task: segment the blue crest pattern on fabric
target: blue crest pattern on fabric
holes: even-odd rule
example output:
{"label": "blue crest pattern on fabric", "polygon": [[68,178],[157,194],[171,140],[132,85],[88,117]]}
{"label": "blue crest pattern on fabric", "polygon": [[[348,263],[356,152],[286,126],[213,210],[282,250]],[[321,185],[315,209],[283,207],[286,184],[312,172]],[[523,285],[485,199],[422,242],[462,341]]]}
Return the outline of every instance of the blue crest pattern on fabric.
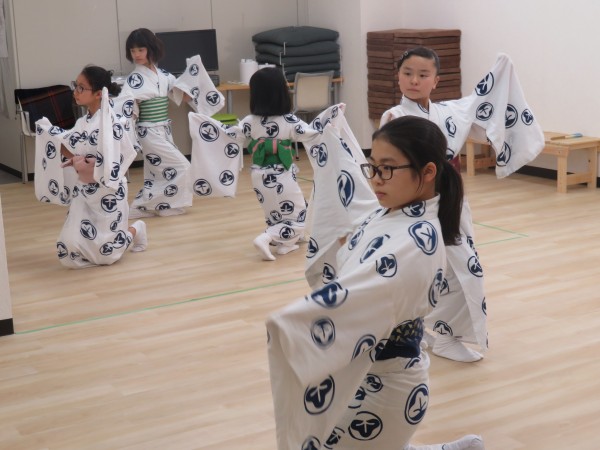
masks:
{"label": "blue crest pattern on fabric", "polygon": [[[130,139],[130,134],[125,132],[130,120],[123,116],[119,116],[110,104],[115,105],[105,88],[102,93],[101,108],[92,116],[88,114],[78,120],[72,129],[64,130],[51,124],[46,118],[36,122],[36,137],[35,186],[36,196],[40,201],[69,207],[69,212],[57,241],[57,257],[62,264],[71,268],[81,268],[96,265],[107,265],[116,262],[124,253],[132,240],[127,221],[122,219],[128,210],[125,173],[136,154],[134,143]],[[68,159],[58,152],[63,144],[72,154],[95,160],[92,177],[99,182],[87,183],[82,182],[72,166],[60,167]]]}

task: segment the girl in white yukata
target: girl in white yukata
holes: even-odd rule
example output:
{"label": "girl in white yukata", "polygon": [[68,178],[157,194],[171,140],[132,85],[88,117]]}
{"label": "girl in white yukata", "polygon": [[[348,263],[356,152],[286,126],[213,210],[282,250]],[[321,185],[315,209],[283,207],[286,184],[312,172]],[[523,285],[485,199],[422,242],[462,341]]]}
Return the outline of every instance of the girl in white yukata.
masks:
{"label": "girl in white yukata", "polygon": [[[443,297],[433,312],[426,320],[427,327],[435,332],[435,335],[427,335],[429,343],[433,345],[432,352],[439,356],[462,362],[472,362],[482,359],[482,354],[464,345],[463,341],[480,345],[483,351],[487,348],[486,308],[483,281],[483,274],[474,245],[473,236],[473,228],[469,204],[464,198],[462,216],[462,245],[448,249],[449,264],[444,283]],[[430,95],[440,79],[438,75],[440,67],[439,59],[436,53],[423,47],[419,47],[404,53],[398,64],[399,87],[403,95],[400,105],[382,114],[381,125],[394,118],[414,114],[405,108],[408,103],[419,109],[431,120],[430,107]],[[463,285],[452,267],[462,266],[466,269],[476,267],[474,273],[464,270],[464,277],[469,283],[468,287]],[[459,150],[449,154],[447,149],[447,156],[459,174],[460,172]],[[446,124],[433,120],[444,132]],[[479,337],[475,333],[475,324],[479,329]]]}
{"label": "girl in white yukata", "polygon": [[299,248],[297,242],[303,237],[306,217],[306,201],[296,178],[299,168],[293,163],[292,146],[294,141],[307,141],[319,133],[293,114],[288,84],[281,69],[267,67],[259,70],[253,74],[249,82],[250,92],[250,114],[240,121],[239,126],[247,140],[247,147],[252,156],[251,177],[253,187],[264,212],[267,229],[254,240],[254,245],[264,260],[276,260],[269,247],[275,245],[277,254],[284,255]]}
{"label": "girl in white yukata", "polygon": [[[472,94],[459,100],[431,103],[430,96],[439,80],[440,65],[438,55],[432,50],[421,46],[405,52],[398,63],[398,83],[403,96],[399,105],[385,112],[381,119],[381,125],[395,118],[410,115],[422,117],[434,122],[444,133],[448,142],[447,157],[460,173],[459,153],[470,132],[484,131],[498,153],[496,171],[499,177],[508,175],[533,159],[542,150],[544,143],[543,134],[525,101],[511,63],[506,55],[500,55],[495,66],[478,85]],[[426,319],[425,324],[436,333],[426,335],[434,354],[457,361],[473,362],[481,359],[488,345],[486,320],[487,314],[483,280],[483,271],[474,245],[472,217],[469,205],[465,198],[461,215],[461,245],[447,248],[449,265],[440,302],[436,308]],[[479,346],[481,353],[463,344],[475,344]]]}
{"label": "girl in white yukata", "polygon": [[[421,346],[424,330],[424,318],[438,300],[446,265],[445,246],[456,245],[460,239],[459,223],[463,189],[460,177],[445,158],[446,139],[437,126],[422,118],[406,117],[392,121],[374,133],[372,151],[367,163],[361,165],[364,175],[369,179],[380,205],[348,237],[340,236],[344,243],[339,251],[337,277],[321,288],[270,316],[267,321],[269,362],[279,450],[354,449],[390,450],[395,449],[422,449],[437,450],[484,449],[480,436],[469,435],[448,443],[416,447],[409,443],[427,409],[429,398],[428,378],[429,358]],[[328,145],[328,159],[347,151],[339,140],[336,148]]]}
{"label": "girl in white yukata", "polygon": [[118,118],[111,107],[108,95],[118,95],[120,87],[111,81],[111,72],[97,66],[86,66],[79,75],[73,85],[75,102],[79,105],[87,108],[86,114],[78,120],[73,128],[66,131],[54,126],[45,118],[37,122],[35,181],[36,196],[41,201],[69,207],[68,215],[57,242],[58,259],[63,265],[70,268],[83,268],[98,265],[109,265],[119,260],[130,246],[133,252],[144,251],[147,245],[146,224],[140,220],[128,226],[127,180],[125,174],[136,153],[127,131],[129,125],[126,117]]}
{"label": "girl in white yukata", "polygon": [[[171,122],[168,117],[169,96],[176,79],[173,75],[162,71],[156,65],[164,53],[164,45],[149,29],[141,28],[131,32],[126,41],[126,58],[137,65],[127,78],[124,90],[131,93],[136,100],[137,131],[144,158],[144,185],[137,195],[131,206],[130,217],[135,218],[143,217],[179,215],[185,213],[185,208],[192,205],[192,188],[190,180],[190,163],[174,144],[172,135]],[[186,94],[186,101],[190,100]]]}

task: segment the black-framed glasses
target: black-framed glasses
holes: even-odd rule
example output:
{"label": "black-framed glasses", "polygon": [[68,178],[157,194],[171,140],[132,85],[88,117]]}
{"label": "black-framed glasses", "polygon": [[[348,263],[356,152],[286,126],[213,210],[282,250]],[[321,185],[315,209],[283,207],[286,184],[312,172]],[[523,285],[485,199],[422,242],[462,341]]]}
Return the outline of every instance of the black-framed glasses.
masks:
{"label": "black-framed glasses", "polygon": [[71,89],[79,94],[83,94],[82,93],[87,90],[92,91],[94,90],[91,88],[87,88],[81,85],[79,85],[74,81],[72,81],[71,84]]}
{"label": "black-framed glasses", "polygon": [[394,170],[409,168],[413,167],[413,164],[408,164],[396,166],[392,166],[383,164],[376,166],[370,163],[366,163],[360,165],[362,171],[364,175],[367,179],[371,179],[375,177],[375,175],[379,175],[381,180],[389,180],[392,178]]}

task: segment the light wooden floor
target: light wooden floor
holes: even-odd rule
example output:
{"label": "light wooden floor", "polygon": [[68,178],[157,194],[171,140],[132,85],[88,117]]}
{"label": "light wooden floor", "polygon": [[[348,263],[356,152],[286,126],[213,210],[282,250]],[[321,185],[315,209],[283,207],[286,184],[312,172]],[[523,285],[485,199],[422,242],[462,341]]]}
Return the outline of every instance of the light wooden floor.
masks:
{"label": "light wooden floor", "polygon": [[[264,321],[268,314],[308,292],[303,276],[304,249],[271,262],[260,261],[251,241],[263,229],[262,216],[245,171],[236,199],[198,200],[185,216],[147,219],[150,242],[147,252],[127,255],[116,265],[77,271],[62,269],[55,256],[55,241],[63,222],[65,210],[36,202],[32,183],[0,185],[16,335],[0,338],[0,450],[75,449],[214,449],[275,450],[274,425],[268,375]],[[474,218],[478,249],[486,274],[490,351],[479,364],[459,364],[432,356],[430,408],[414,439],[420,443],[443,442],[467,433],[483,434],[487,449],[600,449],[600,215],[600,191],[573,186],[567,194],[557,194],[554,181],[519,175],[498,181],[490,170],[464,179]],[[307,195],[311,187],[311,169],[303,154],[301,184]],[[140,185],[141,169],[133,169],[130,197]]]}

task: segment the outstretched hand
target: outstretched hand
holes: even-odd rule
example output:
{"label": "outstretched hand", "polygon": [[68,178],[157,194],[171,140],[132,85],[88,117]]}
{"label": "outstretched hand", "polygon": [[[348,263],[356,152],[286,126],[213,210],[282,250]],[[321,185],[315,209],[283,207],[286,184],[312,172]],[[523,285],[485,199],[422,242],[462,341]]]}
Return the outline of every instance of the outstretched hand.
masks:
{"label": "outstretched hand", "polygon": [[84,183],[88,184],[97,182],[96,181],[93,176],[96,158],[92,157],[87,157],[79,155],[74,155],[71,159],[67,160],[62,166],[64,167],[73,166],[78,175],[79,179]]}

